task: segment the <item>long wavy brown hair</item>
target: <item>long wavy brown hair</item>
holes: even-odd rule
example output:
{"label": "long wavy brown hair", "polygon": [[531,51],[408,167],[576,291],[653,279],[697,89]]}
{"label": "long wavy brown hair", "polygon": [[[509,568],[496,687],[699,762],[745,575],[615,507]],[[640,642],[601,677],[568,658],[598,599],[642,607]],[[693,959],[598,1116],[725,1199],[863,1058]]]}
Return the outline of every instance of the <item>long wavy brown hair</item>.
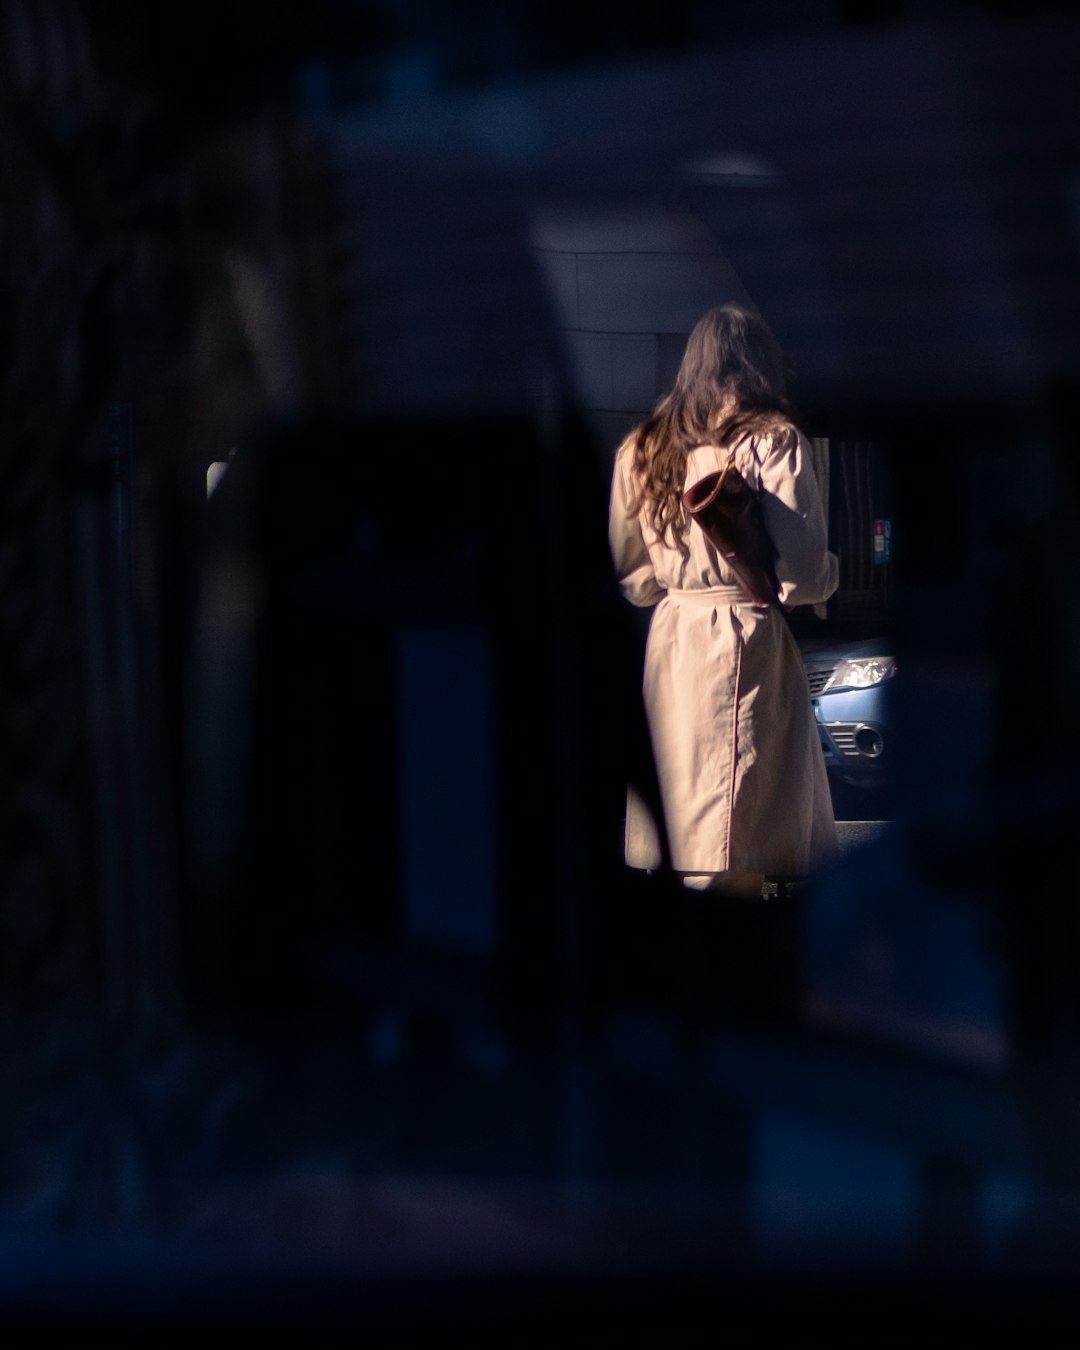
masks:
{"label": "long wavy brown hair", "polygon": [[684,516],[681,501],[688,451],[701,444],[731,445],[746,435],[784,430],[793,435],[797,418],[787,398],[784,357],[775,337],[760,316],[742,304],[730,302],[707,311],[691,331],[673,388],[659,399],[650,415],[630,433],[638,495],[637,507],[660,536],[675,538]]}

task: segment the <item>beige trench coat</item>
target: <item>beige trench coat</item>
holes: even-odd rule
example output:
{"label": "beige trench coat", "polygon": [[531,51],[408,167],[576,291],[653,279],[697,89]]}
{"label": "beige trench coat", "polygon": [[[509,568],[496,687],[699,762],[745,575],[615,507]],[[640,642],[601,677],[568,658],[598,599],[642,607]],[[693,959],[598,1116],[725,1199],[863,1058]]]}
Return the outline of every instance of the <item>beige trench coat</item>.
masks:
{"label": "beige trench coat", "polygon": [[[654,606],[646,647],[643,690],[673,868],[688,873],[761,872],[774,877],[803,877],[832,860],[836,850],[836,831],[824,762],[800,654],[783,612],[744,601],[731,572],[697,525],[686,521],[677,547],[661,539],[631,507],[633,499],[632,447],[628,441],[617,452],[610,497],[609,542],[622,593],[636,606]],[[827,524],[808,442],[801,436],[778,446],[772,437],[746,438],[736,446],[736,465],[747,479],[762,490],[765,522],[776,548],[782,605],[819,604],[836,591],[838,560],[827,548]],[[630,792],[626,826],[626,862],[634,868],[660,866],[659,836],[640,798]],[[685,487],[722,466],[724,452],[705,445],[689,454]]]}

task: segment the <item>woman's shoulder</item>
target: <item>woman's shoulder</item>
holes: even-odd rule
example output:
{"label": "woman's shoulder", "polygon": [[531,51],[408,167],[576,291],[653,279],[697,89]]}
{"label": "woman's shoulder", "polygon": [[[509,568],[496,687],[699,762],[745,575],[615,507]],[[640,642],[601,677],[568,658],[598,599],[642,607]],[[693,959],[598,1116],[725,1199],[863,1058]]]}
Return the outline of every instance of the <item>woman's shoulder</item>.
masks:
{"label": "woman's shoulder", "polygon": [[795,422],[785,419],[776,422],[755,432],[748,433],[742,443],[757,460],[762,461],[767,457],[790,454],[800,448],[805,448],[809,443],[805,434]]}
{"label": "woman's shoulder", "polygon": [[635,439],[632,432],[622,440],[617,447],[612,463],[612,475],[613,491],[619,493],[629,501],[634,497],[637,489],[637,477],[635,471]]}
{"label": "woman's shoulder", "polygon": [[618,445],[615,457],[617,459],[632,456],[636,441],[636,431],[632,431],[626,435]]}
{"label": "woman's shoulder", "polygon": [[636,428],[627,434],[618,445],[613,460],[615,472],[628,477],[633,475],[638,437],[638,429]]}

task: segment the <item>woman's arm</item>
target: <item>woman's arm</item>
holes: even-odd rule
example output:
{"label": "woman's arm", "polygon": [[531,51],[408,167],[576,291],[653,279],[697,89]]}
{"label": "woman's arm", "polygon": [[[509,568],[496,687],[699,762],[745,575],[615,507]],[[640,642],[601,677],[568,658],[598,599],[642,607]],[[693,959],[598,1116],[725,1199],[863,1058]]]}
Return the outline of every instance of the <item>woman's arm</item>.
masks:
{"label": "woman's arm", "polygon": [[609,545],[622,594],[633,604],[643,607],[656,604],[665,594],[664,588],[658,583],[643,536],[638,512],[633,511],[632,454],[627,443],[617,453],[611,488],[608,527]]}
{"label": "woman's arm", "polygon": [[760,450],[760,480],[764,521],[777,551],[776,572],[780,587],[780,602],[785,605],[816,604],[827,600],[838,586],[838,559],[827,547],[827,522],[809,443],[803,435],[793,434],[764,437]]}

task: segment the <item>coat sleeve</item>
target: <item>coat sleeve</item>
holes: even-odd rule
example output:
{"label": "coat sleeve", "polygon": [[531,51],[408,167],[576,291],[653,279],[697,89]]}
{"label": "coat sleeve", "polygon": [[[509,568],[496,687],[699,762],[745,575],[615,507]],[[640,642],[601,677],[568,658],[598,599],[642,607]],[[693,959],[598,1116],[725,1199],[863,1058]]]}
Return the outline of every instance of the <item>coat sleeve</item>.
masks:
{"label": "coat sleeve", "polygon": [[838,558],[827,547],[827,520],[809,444],[801,434],[765,438],[760,451],[760,482],[765,523],[777,551],[776,567],[781,603],[790,606],[824,602],[836,591],[838,583]]}
{"label": "coat sleeve", "polygon": [[656,604],[666,592],[658,582],[642,532],[638,512],[632,511],[633,491],[630,454],[625,446],[617,454],[612,481],[609,508],[608,538],[617,577],[623,595],[633,604],[643,607]]}

